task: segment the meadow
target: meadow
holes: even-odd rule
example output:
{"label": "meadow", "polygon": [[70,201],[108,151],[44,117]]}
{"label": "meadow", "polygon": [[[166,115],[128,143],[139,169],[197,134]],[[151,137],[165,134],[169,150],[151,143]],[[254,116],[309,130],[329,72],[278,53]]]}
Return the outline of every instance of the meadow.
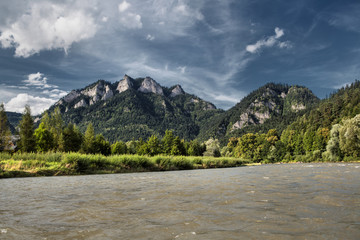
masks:
{"label": "meadow", "polygon": [[161,155],[155,156],[125,155],[116,155],[106,156],[99,154],[65,153],[55,152],[49,152],[47,153],[16,153],[12,154],[6,153],[0,153],[0,178],[19,177],[51,176],[72,175],[95,174],[122,173],[136,172],[157,171],[185,170],[198,169],[215,168],[238,167],[253,163],[251,161],[239,158],[227,157],[221,157],[217,158],[213,157],[177,156],[165,156]]}

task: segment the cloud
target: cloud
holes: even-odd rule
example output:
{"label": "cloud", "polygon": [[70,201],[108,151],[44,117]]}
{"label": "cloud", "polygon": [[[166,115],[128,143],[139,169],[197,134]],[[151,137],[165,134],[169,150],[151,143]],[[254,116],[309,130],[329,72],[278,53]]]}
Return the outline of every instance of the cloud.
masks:
{"label": "cloud", "polygon": [[360,22],[359,18],[360,14],[360,4],[352,4],[354,5],[347,6],[342,8],[335,13],[329,14],[331,15],[329,21],[328,19],[329,24],[340,29],[355,32],[360,33]]}
{"label": "cloud", "polygon": [[12,98],[9,102],[5,104],[7,111],[22,113],[24,110],[25,105],[29,105],[30,106],[32,111],[32,115],[36,115],[40,114],[45,110],[49,108],[50,106],[56,102],[56,100],[48,98],[36,97],[30,95],[26,93],[22,93],[15,96],[17,97]]}
{"label": "cloud", "polygon": [[25,86],[35,86],[35,87],[43,89],[44,88],[50,88],[54,87],[57,88],[57,86],[53,85],[51,85],[47,84],[47,78],[43,76],[45,75],[37,71],[37,73],[33,73],[28,75],[28,79],[22,81],[27,85]]}
{"label": "cloud", "polygon": [[152,35],[148,34],[146,38],[146,40],[152,41],[156,38]]}
{"label": "cloud", "polygon": [[141,15],[130,12],[125,11],[128,10],[131,5],[125,1],[122,2],[122,3],[118,5],[118,9],[120,14],[120,21],[125,28],[130,29],[141,29],[143,25],[141,19]]}
{"label": "cloud", "polygon": [[119,12],[124,12],[132,5],[127,2],[127,1],[123,1],[122,3],[118,5]]}
{"label": "cloud", "polygon": [[[22,113],[26,104],[30,105],[34,115],[40,114],[41,113],[48,108],[62,97],[64,97],[68,92],[61,90],[58,86],[54,85],[48,84],[48,78],[42,73],[38,72],[27,75],[27,79],[23,80],[22,83],[26,85],[19,85],[14,88],[14,86],[8,86],[2,83],[2,88],[4,88],[4,91],[0,90],[1,96],[10,100],[5,104],[8,111],[10,111]],[[25,88],[27,93],[23,93],[24,89]]]}
{"label": "cloud", "polygon": [[63,49],[66,53],[74,42],[76,42],[93,37],[98,29],[92,16],[79,9],[68,6],[55,4],[46,2],[41,3],[35,3],[23,14],[13,22],[4,27],[5,26],[0,26],[0,43],[3,48],[15,48],[15,56],[26,58],[43,50]]}
{"label": "cloud", "polygon": [[186,66],[180,66],[177,68],[183,75],[186,71]]}
{"label": "cloud", "polygon": [[275,35],[262,39],[258,41],[254,44],[248,45],[246,47],[246,51],[251,53],[255,53],[259,51],[264,47],[271,47],[277,44],[279,48],[289,48],[291,47],[291,43],[288,41],[284,42],[280,42],[278,39],[284,36],[284,30],[277,27],[275,29]]}
{"label": "cloud", "polygon": [[69,92],[58,89],[54,89],[52,90],[45,90],[41,93],[45,94],[54,99],[59,99],[67,95],[67,93]]}

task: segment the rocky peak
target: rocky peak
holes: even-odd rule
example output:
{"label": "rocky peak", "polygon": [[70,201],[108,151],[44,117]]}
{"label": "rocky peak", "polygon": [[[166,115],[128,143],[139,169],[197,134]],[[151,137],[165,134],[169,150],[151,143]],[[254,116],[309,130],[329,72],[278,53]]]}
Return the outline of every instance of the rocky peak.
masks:
{"label": "rocky peak", "polygon": [[163,95],[163,90],[162,88],[156,81],[149,77],[146,77],[142,82],[140,88],[137,90],[144,93],[153,93],[161,95]]}
{"label": "rocky peak", "polygon": [[113,91],[111,89],[110,84],[104,81],[98,81],[94,86],[84,89],[86,90],[81,91],[82,94],[91,98],[90,101],[90,105],[92,105],[98,101],[101,100],[106,100],[110,98],[114,95]]}
{"label": "rocky peak", "polygon": [[80,93],[75,90],[73,90],[63,98],[64,101],[68,103],[73,101],[75,99],[80,96]]}
{"label": "rocky peak", "polygon": [[133,87],[133,83],[131,78],[129,76],[125,75],[124,77],[119,83],[116,89],[120,93],[121,93]]}
{"label": "rocky peak", "polygon": [[176,97],[176,96],[185,94],[185,93],[181,86],[180,85],[176,85],[175,88],[173,88],[171,92],[170,97]]}

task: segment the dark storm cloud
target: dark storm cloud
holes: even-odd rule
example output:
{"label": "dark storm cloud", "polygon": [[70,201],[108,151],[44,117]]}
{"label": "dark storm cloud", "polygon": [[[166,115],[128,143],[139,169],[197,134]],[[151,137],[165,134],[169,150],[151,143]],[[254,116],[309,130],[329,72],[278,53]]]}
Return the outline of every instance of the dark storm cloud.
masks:
{"label": "dark storm cloud", "polygon": [[[180,83],[186,91],[197,95],[216,104],[220,108],[229,108],[251,91],[270,81],[306,85],[322,97],[337,87],[359,78],[359,13],[360,5],[355,1],[302,1],[292,2],[260,0],[256,1],[167,0],[89,1],[82,0],[52,1],[26,1],[14,0],[0,3],[0,101],[6,103],[7,110],[19,110],[25,102],[32,103],[39,112],[54,101],[66,91],[83,87],[99,79],[114,81],[120,80],[125,73],[133,77],[151,76],[165,87]],[[25,85],[30,76],[41,76],[50,87],[46,89],[41,89],[33,85]]]}

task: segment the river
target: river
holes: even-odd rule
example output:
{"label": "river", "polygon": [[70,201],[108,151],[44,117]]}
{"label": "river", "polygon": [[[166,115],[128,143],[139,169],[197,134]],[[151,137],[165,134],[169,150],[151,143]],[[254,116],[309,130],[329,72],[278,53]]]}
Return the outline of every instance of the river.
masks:
{"label": "river", "polygon": [[360,163],[324,163],[322,164],[280,164],[221,169],[100,175],[4,179],[0,179],[0,239],[160,239],[360,239]]}

